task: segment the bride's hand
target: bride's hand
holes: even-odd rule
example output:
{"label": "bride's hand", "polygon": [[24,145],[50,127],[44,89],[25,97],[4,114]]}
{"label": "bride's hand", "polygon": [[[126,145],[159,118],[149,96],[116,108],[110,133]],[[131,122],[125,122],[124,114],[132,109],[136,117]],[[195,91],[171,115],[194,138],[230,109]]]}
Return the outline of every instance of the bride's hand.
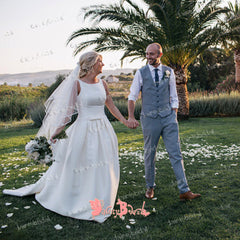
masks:
{"label": "bride's hand", "polygon": [[125,126],[129,128],[129,125],[128,120],[124,119],[124,121],[122,122]]}
{"label": "bride's hand", "polygon": [[129,120],[127,120],[123,122],[124,125],[131,129],[134,129],[138,127],[139,125],[138,121],[136,120],[132,122]]}
{"label": "bride's hand", "polygon": [[56,143],[57,139],[53,139],[53,137],[51,137],[50,140],[52,143]]}
{"label": "bride's hand", "polygon": [[127,122],[128,122],[128,127],[132,129],[134,129],[138,127],[139,125],[138,121],[134,118],[129,118]]}

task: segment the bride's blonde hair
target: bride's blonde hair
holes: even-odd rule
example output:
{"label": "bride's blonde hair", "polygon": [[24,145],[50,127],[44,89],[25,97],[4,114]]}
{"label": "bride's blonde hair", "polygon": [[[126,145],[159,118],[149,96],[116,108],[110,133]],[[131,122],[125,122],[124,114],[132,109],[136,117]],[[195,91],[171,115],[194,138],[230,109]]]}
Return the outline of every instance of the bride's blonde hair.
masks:
{"label": "bride's blonde hair", "polygon": [[80,57],[79,61],[80,69],[79,74],[79,78],[81,78],[88,74],[87,73],[91,71],[94,65],[97,61],[100,56],[101,58],[101,55],[94,51],[90,51],[90,52],[85,53]]}

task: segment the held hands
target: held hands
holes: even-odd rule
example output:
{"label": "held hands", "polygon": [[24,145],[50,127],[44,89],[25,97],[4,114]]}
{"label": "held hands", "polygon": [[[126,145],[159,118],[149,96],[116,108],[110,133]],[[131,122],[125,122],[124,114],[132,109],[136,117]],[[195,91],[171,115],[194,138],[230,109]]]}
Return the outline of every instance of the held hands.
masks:
{"label": "held hands", "polygon": [[134,118],[129,118],[129,119],[124,121],[124,125],[128,127],[129,128],[134,129],[138,127],[139,125],[138,121]]}

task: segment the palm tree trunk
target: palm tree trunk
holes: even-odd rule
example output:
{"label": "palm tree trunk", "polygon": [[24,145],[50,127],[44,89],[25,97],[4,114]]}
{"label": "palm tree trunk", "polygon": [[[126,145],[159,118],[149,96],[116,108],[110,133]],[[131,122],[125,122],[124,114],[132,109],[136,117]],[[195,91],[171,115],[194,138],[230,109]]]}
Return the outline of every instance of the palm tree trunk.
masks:
{"label": "palm tree trunk", "polygon": [[237,48],[234,52],[234,56],[235,68],[235,80],[237,87],[237,88],[240,93],[240,50],[238,49]]}
{"label": "palm tree trunk", "polygon": [[174,72],[175,72],[176,80],[176,85],[179,102],[178,117],[180,119],[188,119],[189,117],[189,99],[187,87],[187,77],[186,72],[182,69],[175,69]]}

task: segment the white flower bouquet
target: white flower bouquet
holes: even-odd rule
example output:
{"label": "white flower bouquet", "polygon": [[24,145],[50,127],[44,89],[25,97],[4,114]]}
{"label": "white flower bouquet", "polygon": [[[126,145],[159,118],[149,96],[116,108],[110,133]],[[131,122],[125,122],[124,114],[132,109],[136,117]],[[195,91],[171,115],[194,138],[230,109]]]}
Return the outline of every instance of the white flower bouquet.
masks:
{"label": "white flower bouquet", "polygon": [[[52,149],[51,144],[52,144],[50,140],[48,141],[46,137],[42,136],[38,137],[36,137],[29,142],[25,145],[25,151],[28,152],[28,157],[38,163],[43,164],[49,164],[54,160],[53,157]],[[67,138],[67,136],[64,130],[54,137],[54,139],[60,139]]]}
{"label": "white flower bouquet", "polygon": [[26,144],[25,149],[26,152],[28,152],[28,157],[32,160],[36,161],[37,163],[46,164],[50,163],[53,159],[52,158],[52,151],[50,143],[52,143],[45,138],[47,137],[39,136],[41,137],[36,137]]}

